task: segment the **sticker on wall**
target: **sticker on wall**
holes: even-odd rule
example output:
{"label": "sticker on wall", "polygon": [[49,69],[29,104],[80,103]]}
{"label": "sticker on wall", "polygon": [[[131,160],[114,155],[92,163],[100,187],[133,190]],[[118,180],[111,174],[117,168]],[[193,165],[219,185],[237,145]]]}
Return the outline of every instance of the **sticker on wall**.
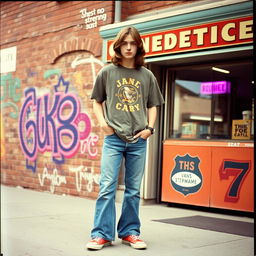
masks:
{"label": "sticker on wall", "polygon": [[181,193],[186,196],[190,194],[198,192],[202,185],[202,176],[201,172],[199,168],[200,159],[197,157],[192,157],[188,154],[187,154],[183,156],[176,156],[175,160],[176,164],[172,172],[171,173],[170,181],[173,188],[177,191]]}

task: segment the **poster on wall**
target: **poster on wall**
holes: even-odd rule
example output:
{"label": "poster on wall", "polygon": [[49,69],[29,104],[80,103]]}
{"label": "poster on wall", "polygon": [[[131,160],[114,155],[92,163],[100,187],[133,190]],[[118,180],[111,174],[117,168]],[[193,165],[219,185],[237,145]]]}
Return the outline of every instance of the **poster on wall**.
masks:
{"label": "poster on wall", "polygon": [[17,51],[17,47],[15,46],[13,47],[11,47],[3,49],[0,50],[0,56],[1,62],[0,60],[1,65],[0,68],[0,73],[3,74],[1,73],[15,72],[16,70],[16,63]]}

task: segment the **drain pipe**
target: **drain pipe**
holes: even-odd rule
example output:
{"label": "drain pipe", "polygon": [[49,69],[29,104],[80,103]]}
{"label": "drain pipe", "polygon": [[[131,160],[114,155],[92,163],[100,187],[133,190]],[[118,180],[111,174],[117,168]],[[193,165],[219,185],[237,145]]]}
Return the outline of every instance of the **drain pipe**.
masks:
{"label": "drain pipe", "polygon": [[121,22],[121,1],[115,1],[115,14],[114,23],[116,23]]}

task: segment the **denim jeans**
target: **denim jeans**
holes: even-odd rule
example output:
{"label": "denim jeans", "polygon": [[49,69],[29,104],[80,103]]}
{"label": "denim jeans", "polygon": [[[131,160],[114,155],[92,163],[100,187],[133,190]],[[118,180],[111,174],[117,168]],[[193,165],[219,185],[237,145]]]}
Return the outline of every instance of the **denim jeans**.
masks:
{"label": "denim jeans", "polygon": [[115,239],[116,219],[115,198],[118,181],[118,177],[123,156],[125,159],[125,175],[124,180],[125,184],[125,188],[121,215],[117,226],[118,236],[120,238],[130,235],[140,235],[139,205],[140,199],[140,188],[145,166],[146,150],[147,141],[141,138],[135,143],[127,143],[122,140],[115,134],[105,137],[102,152],[101,167],[100,190],[96,203],[96,206],[94,220],[94,227],[91,232],[92,238],[99,237],[112,241],[116,240]]}

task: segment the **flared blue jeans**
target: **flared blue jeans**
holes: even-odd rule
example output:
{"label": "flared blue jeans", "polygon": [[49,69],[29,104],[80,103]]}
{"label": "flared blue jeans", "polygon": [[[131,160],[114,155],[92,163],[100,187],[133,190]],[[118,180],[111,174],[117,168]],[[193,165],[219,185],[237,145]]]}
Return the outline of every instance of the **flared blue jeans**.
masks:
{"label": "flared blue jeans", "polygon": [[141,138],[135,143],[128,143],[123,141],[115,134],[105,137],[102,151],[101,166],[100,191],[97,199],[94,220],[94,227],[91,232],[91,238],[100,237],[110,241],[115,241],[116,221],[115,199],[119,173],[123,157],[125,158],[125,174],[124,178],[125,188],[121,215],[117,227],[118,237],[121,238],[130,235],[140,235],[139,205],[140,201],[140,189],[142,178],[144,173],[146,153],[147,141]]}

